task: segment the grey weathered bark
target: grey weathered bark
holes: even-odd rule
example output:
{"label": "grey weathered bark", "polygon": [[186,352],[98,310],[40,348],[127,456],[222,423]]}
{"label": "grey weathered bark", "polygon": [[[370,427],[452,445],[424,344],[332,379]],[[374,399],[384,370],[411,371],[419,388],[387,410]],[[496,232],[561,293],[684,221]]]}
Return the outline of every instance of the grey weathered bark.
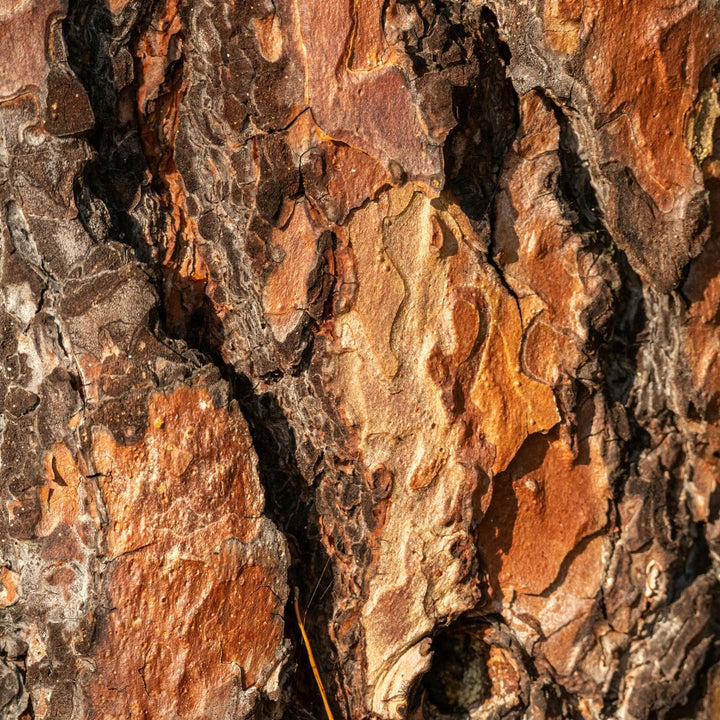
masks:
{"label": "grey weathered bark", "polygon": [[375,0],[7,0],[0,8],[1,391],[0,450],[0,713],[9,719],[322,717],[323,711],[292,609],[296,591],[331,707],[346,718],[720,718],[719,568],[720,348],[720,10],[713,2]]}

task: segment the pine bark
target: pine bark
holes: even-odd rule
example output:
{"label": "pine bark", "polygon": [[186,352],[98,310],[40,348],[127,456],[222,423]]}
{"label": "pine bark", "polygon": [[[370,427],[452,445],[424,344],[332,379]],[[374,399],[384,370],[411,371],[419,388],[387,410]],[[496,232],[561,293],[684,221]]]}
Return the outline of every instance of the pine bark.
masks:
{"label": "pine bark", "polygon": [[320,718],[325,714],[294,610],[295,599],[335,718],[658,719],[720,718],[720,9],[714,2],[505,0],[4,0],[0,22],[0,717],[22,720]]}

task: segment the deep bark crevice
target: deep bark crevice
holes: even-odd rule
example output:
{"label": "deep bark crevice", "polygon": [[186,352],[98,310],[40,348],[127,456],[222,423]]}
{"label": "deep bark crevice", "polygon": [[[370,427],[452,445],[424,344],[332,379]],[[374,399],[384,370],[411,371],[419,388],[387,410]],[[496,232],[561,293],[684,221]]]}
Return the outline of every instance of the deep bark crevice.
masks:
{"label": "deep bark crevice", "polygon": [[[296,621],[293,606],[294,592],[298,592],[306,615],[305,621],[331,702],[340,686],[333,668],[326,665],[334,656],[331,644],[320,639],[332,615],[333,572],[320,537],[317,511],[314,504],[315,488],[307,483],[297,465],[295,435],[271,387],[283,378],[281,370],[271,371],[253,380],[224,360],[221,350],[224,338],[223,324],[203,288],[186,287],[190,308],[181,322],[169,320],[160,249],[152,244],[151,229],[169,227],[172,203],[163,174],[171,151],[160,137],[140,137],[153,127],[141,128],[137,113],[129,125],[122,125],[118,117],[119,93],[136,93],[138,74],[127,87],[117,89],[113,76],[112,52],[128,46],[134,58],[137,40],[151,20],[156,3],[143,4],[142,10],[128,18],[126,27],[119,31],[105,5],[99,0],[93,3],[71,2],[64,26],[70,64],[87,90],[97,121],[86,137],[96,156],[77,179],[75,194],[81,220],[96,243],[114,240],[131,246],[139,262],[146,266],[160,299],[157,317],[157,334],[181,343],[218,368],[247,421],[258,460],[257,470],[265,493],[265,513],[287,538],[292,560],[288,580],[291,592],[285,612],[285,630],[294,647],[294,657],[286,669],[284,696],[293,698],[293,703],[280,702],[286,718],[322,717],[324,713]],[[309,317],[303,328],[304,348],[291,372],[297,376],[307,370],[312,356],[314,320]],[[181,59],[169,67],[164,85],[170,88],[181,83],[182,63]],[[331,291],[329,286],[320,300],[318,319],[326,313]],[[163,149],[159,157],[146,157],[147,142]],[[265,700],[266,711],[276,712]]]}
{"label": "deep bark crevice", "polygon": [[333,667],[327,667],[327,658],[334,659],[331,646],[321,640],[323,630],[331,616],[333,573],[328,567],[330,561],[321,540],[315,503],[315,487],[307,484],[297,464],[295,435],[275,395],[270,391],[256,392],[250,379],[236,371],[216,355],[216,359],[248,423],[258,461],[258,471],[265,493],[265,513],[276,525],[287,539],[292,560],[288,580],[291,593],[285,615],[287,635],[293,640],[297,670],[288,677],[288,694],[297,701],[286,708],[283,717],[289,720],[303,716],[298,714],[300,707],[320,719],[324,714],[319,693],[312,674],[294,614],[294,592],[299,593],[300,604],[315,655],[319,658],[323,681],[331,699],[338,688]]}
{"label": "deep bark crevice", "polygon": [[455,36],[459,43],[470,43],[470,54],[465,61],[473,67],[474,73],[471,81],[461,86],[454,85],[452,89],[452,109],[457,124],[445,140],[444,153],[446,185],[466,215],[474,222],[492,227],[494,223],[494,200],[503,161],[516,136],[519,125],[518,97],[506,72],[510,59],[510,52],[506,44],[499,38],[497,18],[485,5],[479,13],[463,3],[459,12],[461,24],[449,24],[448,36]]}
{"label": "deep bark crevice", "polygon": [[114,240],[131,246],[139,260],[152,269],[153,259],[140,218],[147,224],[156,208],[143,208],[143,200],[148,199],[149,169],[141,143],[139,122],[136,114],[126,123],[120,119],[121,94],[134,93],[136,78],[125,78],[126,85],[118,87],[119,72],[115,66],[121,57],[117,51],[133,47],[151,16],[153,1],[131,6],[135,12],[128,12],[119,22],[101,1],[82,2],[71,0],[62,26],[68,53],[68,63],[83,85],[88,95],[96,123],[86,134],[88,143],[95,153],[95,158],[89,162],[76,180],[75,197],[81,221],[96,242]]}

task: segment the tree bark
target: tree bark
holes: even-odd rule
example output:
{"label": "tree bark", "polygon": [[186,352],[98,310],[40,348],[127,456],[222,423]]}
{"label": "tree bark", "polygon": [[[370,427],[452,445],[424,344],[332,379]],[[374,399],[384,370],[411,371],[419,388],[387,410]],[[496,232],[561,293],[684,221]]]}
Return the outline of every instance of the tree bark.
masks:
{"label": "tree bark", "polygon": [[720,10],[714,2],[531,0],[5,0],[0,10],[0,399],[0,717],[41,720],[319,718],[325,714],[294,610],[295,599],[335,718],[720,718],[720,412]]}

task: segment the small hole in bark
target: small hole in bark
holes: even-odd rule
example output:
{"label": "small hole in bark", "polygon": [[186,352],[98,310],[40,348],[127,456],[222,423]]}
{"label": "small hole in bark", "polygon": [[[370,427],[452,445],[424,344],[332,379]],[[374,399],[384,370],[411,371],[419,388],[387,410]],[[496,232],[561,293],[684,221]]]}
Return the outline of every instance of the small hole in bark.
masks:
{"label": "small hole in bark", "polygon": [[426,700],[433,705],[439,713],[455,715],[468,712],[472,707],[482,704],[488,696],[491,684],[488,673],[487,661],[490,647],[484,642],[481,626],[454,626],[439,632],[433,641],[433,660],[430,669],[423,679],[422,684],[426,691]]}

